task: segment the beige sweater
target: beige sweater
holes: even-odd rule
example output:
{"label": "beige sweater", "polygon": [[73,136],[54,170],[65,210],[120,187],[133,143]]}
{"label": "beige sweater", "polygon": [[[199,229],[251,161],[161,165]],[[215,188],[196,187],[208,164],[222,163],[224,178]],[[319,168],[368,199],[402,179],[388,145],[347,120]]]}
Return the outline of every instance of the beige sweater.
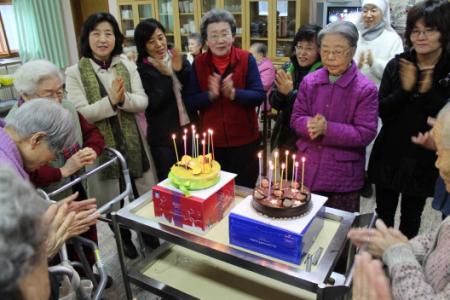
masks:
{"label": "beige sweater", "polygon": [[450,299],[450,217],[447,217],[435,231],[420,235],[409,241],[409,244],[401,244],[390,247],[383,254],[383,261],[388,266],[391,279],[392,291],[394,299],[428,299],[433,300],[446,299]]}
{"label": "beige sweater", "polygon": [[[92,104],[89,104],[86,95],[82,82],[78,64],[76,64],[66,69],[66,81],[67,99],[73,103],[78,111],[91,123],[93,123],[110,117],[118,113],[112,107],[107,96]],[[121,61],[127,68],[130,74],[131,88],[131,93],[125,92],[125,101],[123,105],[118,108],[128,112],[136,113],[145,111],[148,104],[148,98],[143,88],[139,74],[135,65],[125,60],[121,60],[119,56],[115,56],[112,61],[111,66],[113,66]],[[109,94],[112,82],[117,76],[114,68],[111,67],[107,70],[101,69],[101,67],[93,61],[90,60],[95,72]]]}

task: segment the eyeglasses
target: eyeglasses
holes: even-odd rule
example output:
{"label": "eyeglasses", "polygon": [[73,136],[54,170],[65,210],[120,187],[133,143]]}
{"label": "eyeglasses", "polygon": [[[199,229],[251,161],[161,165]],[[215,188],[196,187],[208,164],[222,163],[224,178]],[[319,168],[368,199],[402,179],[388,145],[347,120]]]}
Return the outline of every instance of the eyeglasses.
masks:
{"label": "eyeglasses", "polygon": [[55,91],[56,90],[48,90],[36,95],[42,98],[54,98],[61,99],[65,98],[66,94],[64,88],[62,88]]}
{"label": "eyeglasses", "polygon": [[439,32],[435,29],[429,29],[421,30],[415,29],[411,31],[411,35],[409,35],[413,38],[418,38],[423,32],[423,35],[427,38],[433,36]]}
{"label": "eyeglasses", "polygon": [[232,36],[232,33],[226,33],[222,34],[214,34],[207,37],[208,40],[213,41],[225,40]]}
{"label": "eyeglasses", "polygon": [[327,48],[320,48],[320,53],[322,57],[327,57],[331,54],[336,58],[341,58],[345,56],[351,47],[349,47],[345,49],[338,48],[336,49],[331,49],[331,50]]}
{"label": "eyeglasses", "polygon": [[304,47],[300,45],[297,45],[294,47],[296,52],[304,52],[302,51],[306,52],[311,53],[316,51],[316,49],[312,47]]}

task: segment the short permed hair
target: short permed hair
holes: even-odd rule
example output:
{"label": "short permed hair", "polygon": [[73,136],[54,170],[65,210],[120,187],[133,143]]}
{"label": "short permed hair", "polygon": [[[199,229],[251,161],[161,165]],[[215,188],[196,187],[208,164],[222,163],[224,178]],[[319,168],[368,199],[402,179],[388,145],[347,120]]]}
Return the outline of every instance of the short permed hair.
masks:
{"label": "short permed hair", "polygon": [[236,21],[234,17],[229,11],[225,10],[218,9],[214,9],[209,11],[203,16],[201,21],[200,30],[203,41],[207,41],[207,28],[209,24],[223,22],[228,23],[230,26],[231,32],[234,37],[236,33]]}
{"label": "short permed hair", "polygon": [[267,45],[263,43],[257,42],[258,43],[253,43],[250,48],[252,48],[254,49],[256,53],[260,53],[263,57],[266,57],[268,52]]}
{"label": "short permed hair", "polygon": [[321,26],[313,24],[305,24],[299,28],[294,37],[291,50],[292,54],[296,53],[295,52],[295,46],[300,42],[304,41],[311,42],[316,42],[317,46],[318,44],[318,35],[322,28]]}
{"label": "short permed hair", "polygon": [[76,137],[73,119],[69,111],[60,104],[48,99],[38,98],[31,101],[27,101],[18,108],[13,116],[6,120],[5,128],[11,128],[21,139],[25,139],[38,132],[46,132],[45,140],[50,149],[56,152],[60,152],[76,143]]}
{"label": "short permed hair", "polygon": [[144,58],[148,56],[146,47],[146,43],[150,40],[156,29],[160,29],[165,35],[165,29],[163,25],[157,20],[153,18],[149,18],[144,20],[139,23],[135,29],[134,38],[136,45],[138,56],[137,62],[142,62]]}
{"label": "short permed hair", "polygon": [[64,81],[64,77],[63,74],[59,68],[51,62],[43,59],[37,60],[32,60],[24,64],[18,68],[14,74],[14,86],[19,95],[26,95],[31,96],[36,94],[38,87],[42,80],[53,78],[58,78],[63,85]]}
{"label": "short permed hair", "polygon": [[354,24],[348,21],[337,21],[329,24],[319,32],[318,37],[318,43],[321,47],[321,42],[324,36],[328,34],[336,34],[341,36],[345,38],[348,42],[351,47],[356,47],[359,36],[358,30]]}
{"label": "short permed hair", "polygon": [[0,168],[0,210],[1,208],[0,220],[0,299],[21,299],[23,296],[20,290],[20,280],[27,274],[32,271],[46,247],[42,247],[47,237],[47,230],[42,221],[42,217],[48,205],[44,200],[37,195],[33,187],[13,170],[3,164]]}
{"label": "short permed hair", "polygon": [[111,57],[116,55],[120,55],[123,51],[123,46],[122,46],[124,38],[120,30],[117,22],[115,18],[111,14],[104,12],[98,12],[100,13],[95,13],[89,16],[84,23],[82,29],[80,36],[80,52],[83,57],[93,58],[92,50],[89,44],[89,37],[90,33],[94,30],[97,25],[102,22],[106,22],[110,23],[113,29],[114,34],[115,38],[115,45],[111,54]]}
{"label": "short permed hair", "polygon": [[450,2],[447,0],[429,0],[418,3],[408,10],[405,34],[405,43],[408,48],[412,48],[411,38],[411,34],[417,22],[422,19],[427,27],[434,28],[440,32],[441,36],[440,40],[442,48],[449,47],[450,7]]}

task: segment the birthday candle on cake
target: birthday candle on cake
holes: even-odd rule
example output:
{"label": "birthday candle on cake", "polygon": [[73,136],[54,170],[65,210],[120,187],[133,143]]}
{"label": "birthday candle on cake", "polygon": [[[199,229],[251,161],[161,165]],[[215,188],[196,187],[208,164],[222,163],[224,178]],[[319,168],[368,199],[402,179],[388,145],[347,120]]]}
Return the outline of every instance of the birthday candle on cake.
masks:
{"label": "birthday candle on cake", "polygon": [[208,129],[207,132],[207,153],[211,153],[210,150],[210,145],[211,133],[211,129]]}
{"label": "birthday candle on cake", "polygon": [[301,190],[303,193],[304,189],[304,177],[305,161],[305,157],[302,157],[302,168],[301,183]]}
{"label": "birthday candle on cake", "polygon": [[185,134],[183,135],[184,149],[184,155],[187,155],[187,140],[186,142],[187,138],[187,135]]}
{"label": "birthday candle on cake", "polygon": [[175,140],[176,136],[175,134],[172,134],[173,143],[175,151],[177,163],[179,161],[178,152],[177,153],[177,148]]}
{"label": "birthday candle on cake", "polygon": [[192,146],[192,157],[194,157],[194,159],[196,155],[195,154],[195,131],[196,133],[195,125],[193,125],[191,126],[192,132],[192,142],[191,140]]}
{"label": "birthday candle on cake", "polygon": [[286,150],[285,153],[285,159],[286,175],[286,181],[288,181],[288,164],[289,150]]}
{"label": "birthday candle on cake", "polygon": [[205,139],[204,139],[201,141],[203,150],[202,165],[202,172],[204,173],[205,156]]}
{"label": "birthday candle on cake", "polygon": [[263,153],[259,152],[258,153],[257,157],[258,155],[259,167],[259,180],[260,186],[261,188],[262,174],[262,154]]}
{"label": "birthday candle on cake", "polygon": [[295,170],[295,164],[296,154],[293,154],[292,157],[292,182],[294,182],[294,176],[295,172],[294,174]]}
{"label": "birthday candle on cake", "polygon": [[277,178],[276,174],[277,176],[276,172],[277,174],[277,165],[278,155],[279,155],[278,151],[275,151],[274,154],[274,159],[275,157],[274,164],[274,183],[276,183]]}
{"label": "birthday candle on cake", "polygon": [[272,185],[272,179],[274,167],[271,161],[269,161],[269,189],[268,197],[270,198],[271,197]]}
{"label": "birthday candle on cake", "polygon": [[200,156],[199,155],[199,134],[196,134],[195,137],[196,141],[195,143],[196,153],[196,157]]}
{"label": "birthday candle on cake", "polygon": [[297,160],[295,163],[295,175],[294,179],[295,177],[294,181],[297,182],[298,182],[297,179],[299,178],[297,178],[299,162]]}
{"label": "birthday candle on cake", "polygon": [[212,162],[215,158],[214,151],[213,134],[213,130],[211,130],[211,140],[212,156]]}
{"label": "birthday candle on cake", "polygon": [[280,185],[280,190],[282,190],[283,176],[285,167],[286,167],[285,163],[282,163],[281,166],[281,170]]}

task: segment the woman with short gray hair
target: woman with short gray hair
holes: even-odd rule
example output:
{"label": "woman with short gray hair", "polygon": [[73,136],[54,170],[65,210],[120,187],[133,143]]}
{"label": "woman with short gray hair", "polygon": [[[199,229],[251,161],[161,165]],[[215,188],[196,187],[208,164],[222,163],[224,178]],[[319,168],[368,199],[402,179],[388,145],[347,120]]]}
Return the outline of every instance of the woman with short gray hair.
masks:
{"label": "woman with short gray hair", "polygon": [[[0,169],[0,208],[1,212],[0,217],[0,299],[48,299],[50,295],[46,249],[45,243],[48,235],[48,224],[43,223],[43,216],[48,206],[42,198],[38,197],[32,186],[11,169],[2,165]],[[37,284],[39,289],[31,288]]]}
{"label": "woman with short gray hair", "polygon": [[209,11],[202,17],[200,28],[201,36],[201,37],[203,41],[207,41],[208,36],[207,29],[210,24],[223,22],[229,24],[229,28],[232,35],[234,37],[236,33],[236,22],[234,17],[229,11],[225,10],[218,10],[214,9]]}
{"label": "woman with short gray hair", "polygon": [[365,147],[375,138],[377,126],[378,106],[377,91],[376,86],[361,73],[352,59],[354,55],[358,38],[358,32],[355,26],[349,22],[336,22],[328,25],[319,34],[318,38],[323,68],[316,71],[305,77],[299,87],[291,118],[291,126],[298,136],[297,145],[297,157],[306,157],[308,162],[305,166],[304,175],[305,184],[311,191],[328,197],[327,206],[354,212],[359,211],[359,193],[364,181],[364,175]]}

